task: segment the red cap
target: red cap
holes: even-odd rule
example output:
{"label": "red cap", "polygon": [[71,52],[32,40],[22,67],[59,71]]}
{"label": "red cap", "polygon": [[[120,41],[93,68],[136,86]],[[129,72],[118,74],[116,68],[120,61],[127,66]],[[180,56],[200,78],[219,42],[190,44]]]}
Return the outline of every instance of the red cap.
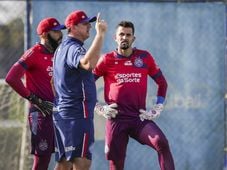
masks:
{"label": "red cap", "polygon": [[74,25],[85,22],[92,22],[96,21],[97,17],[96,19],[96,16],[92,17],[87,17],[87,16],[84,11],[78,10],[77,11],[71,12],[67,17],[65,21],[65,26],[68,28]]}
{"label": "red cap", "polygon": [[40,23],[38,25],[37,30],[37,34],[40,35],[45,32],[48,32],[52,30],[61,30],[66,28],[65,26],[60,24],[57,20],[57,19],[50,17],[48,18],[46,18],[40,21]]}

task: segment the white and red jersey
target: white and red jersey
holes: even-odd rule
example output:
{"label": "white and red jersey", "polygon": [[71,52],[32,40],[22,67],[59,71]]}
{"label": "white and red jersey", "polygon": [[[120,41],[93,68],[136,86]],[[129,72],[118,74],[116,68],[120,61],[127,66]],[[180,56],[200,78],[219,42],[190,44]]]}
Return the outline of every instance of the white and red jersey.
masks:
{"label": "white and red jersey", "polygon": [[[50,82],[52,78],[53,70],[53,53],[48,52],[46,48],[42,45],[40,44],[36,44],[24,53],[20,59],[12,66],[9,72],[6,77],[6,81],[13,87],[15,91],[19,93],[22,97],[26,97],[31,93],[32,93],[44,100],[53,101],[53,94],[51,84]],[[25,87],[23,84],[21,79],[24,75],[25,77]]]}
{"label": "white and red jersey", "polygon": [[119,111],[119,116],[138,116],[139,112],[139,109],[145,109],[146,107],[147,82],[149,76],[153,78],[161,72],[159,67],[156,63],[154,59],[148,51],[141,50],[134,48],[131,56],[125,57],[120,55],[115,51],[105,54],[101,60],[98,63],[96,67],[93,72],[97,78],[103,76],[104,80],[104,95],[106,103],[110,104],[113,103],[117,103]]}

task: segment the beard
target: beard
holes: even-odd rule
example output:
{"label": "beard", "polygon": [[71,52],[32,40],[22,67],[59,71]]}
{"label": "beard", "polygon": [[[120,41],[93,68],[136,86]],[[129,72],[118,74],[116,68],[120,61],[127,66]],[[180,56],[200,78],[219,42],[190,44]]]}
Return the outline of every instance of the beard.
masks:
{"label": "beard", "polygon": [[129,48],[130,46],[128,41],[124,41],[120,43],[120,49],[125,50]]}
{"label": "beard", "polygon": [[62,35],[58,40],[53,39],[49,33],[47,36],[47,40],[48,39],[50,45],[53,49],[55,51],[60,43],[62,39]]}

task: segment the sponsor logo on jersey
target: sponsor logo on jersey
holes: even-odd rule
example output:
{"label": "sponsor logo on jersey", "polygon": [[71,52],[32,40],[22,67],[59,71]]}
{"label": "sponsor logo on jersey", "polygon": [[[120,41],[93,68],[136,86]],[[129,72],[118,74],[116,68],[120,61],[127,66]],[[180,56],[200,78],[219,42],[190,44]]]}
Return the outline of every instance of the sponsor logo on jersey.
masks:
{"label": "sponsor logo on jersey", "polygon": [[41,140],[38,146],[40,150],[44,151],[47,150],[48,146],[48,144],[46,140]]}
{"label": "sponsor logo on jersey", "polygon": [[75,147],[71,146],[66,147],[64,148],[65,150],[65,152],[67,152],[75,150]]}
{"label": "sponsor logo on jersey", "polygon": [[142,59],[138,57],[138,58],[135,59],[134,64],[136,67],[142,67],[143,65],[143,60]]}
{"label": "sponsor logo on jersey", "polygon": [[48,75],[52,77],[53,73],[53,67],[52,66],[48,66],[46,70],[48,73]]}
{"label": "sponsor logo on jersey", "polygon": [[130,61],[125,61],[124,65],[127,66],[132,66],[133,65],[131,61],[129,60]]}
{"label": "sponsor logo on jersey", "polygon": [[140,73],[119,73],[115,75],[115,78],[118,84],[125,83],[140,83],[140,78],[141,80],[142,74]]}

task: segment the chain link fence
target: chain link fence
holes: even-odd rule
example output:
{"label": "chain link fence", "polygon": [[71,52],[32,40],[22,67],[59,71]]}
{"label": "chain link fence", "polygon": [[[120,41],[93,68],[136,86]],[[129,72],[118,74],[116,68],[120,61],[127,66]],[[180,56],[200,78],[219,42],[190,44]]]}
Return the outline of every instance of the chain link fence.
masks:
{"label": "chain link fence", "polygon": [[[226,6],[224,2],[218,1],[138,1],[59,1],[29,1],[31,9],[26,8],[26,1],[0,1],[0,8],[0,64],[0,77],[4,78],[11,65],[20,57],[24,50],[24,37],[31,37],[30,46],[37,42],[38,38],[35,32],[38,23],[43,17],[52,16],[63,22],[68,13],[76,9],[83,9],[90,15],[95,15],[100,11],[102,16],[108,23],[108,32],[105,41],[103,52],[115,49],[115,43],[112,38],[114,34],[116,24],[121,20],[132,20],[135,25],[136,47],[150,51],[156,59],[168,81],[169,86],[165,110],[157,122],[168,138],[174,158],[177,170],[223,170],[224,158],[224,127],[225,121],[224,117],[225,67]],[[32,162],[29,145],[30,144],[27,121],[24,117],[24,100],[20,98],[5,85],[0,90],[1,99],[5,98],[0,104],[1,137],[0,144],[0,169],[11,170],[30,170]],[[157,155],[155,151],[130,139],[127,151],[125,170],[138,170],[159,169]],[[104,118],[95,116],[95,131],[96,139],[92,166],[92,170],[104,170],[109,168],[104,153]],[[156,88],[150,80],[147,101],[150,108],[155,98]],[[103,83],[101,79],[97,83],[98,99],[103,102]],[[30,13],[31,28],[26,28],[26,9]],[[16,126],[8,128],[12,120]],[[89,46],[91,40],[87,40],[85,46]],[[13,110],[9,111],[10,106],[16,106]],[[24,34],[24,30],[30,34]],[[49,169],[53,170],[53,164]]]}
{"label": "chain link fence", "polygon": [[7,73],[10,68],[19,58],[23,54],[24,50],[24,41],[25,13],[26,1],[1,1],[0,4],[0,66],[0,94],[1,98],[0,103],[0,139],[0,169],[9,170],[27,170],[31,169],[32,160],[31,158],[29,144],[30,140],[27,132],[28,131],[24,100],[17,94],[7,85],[5,84],[4,79]]}

